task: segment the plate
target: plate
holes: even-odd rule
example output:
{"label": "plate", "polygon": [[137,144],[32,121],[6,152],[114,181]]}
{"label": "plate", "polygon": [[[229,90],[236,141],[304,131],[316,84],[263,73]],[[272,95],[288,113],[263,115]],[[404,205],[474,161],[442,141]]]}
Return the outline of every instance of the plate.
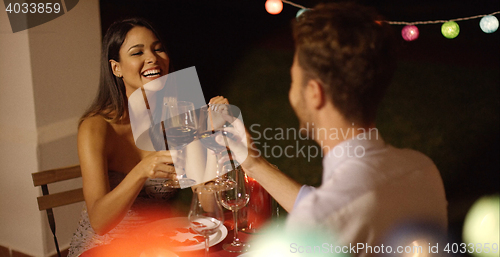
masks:
{"label": "plate", "polygon": [[[171,239],[179,242],[179,244],[187,240],[196,240],[194,236],[202,236],[189,231],[190,223],[187,217],[176,217],[174,218],[162,219],[148,224],[144,226],[141,230],[148,231],[146,236],[158,237],[167,236]],[[209,247],[213,246],[219,243],[224,240],[228,233],[227,229],[223,224],[215,234],[209,236]],[[205,249],[205,245],[204,241],[191,245],[183,246],[173,246],[168,249],[176,252],[195,251]]]}

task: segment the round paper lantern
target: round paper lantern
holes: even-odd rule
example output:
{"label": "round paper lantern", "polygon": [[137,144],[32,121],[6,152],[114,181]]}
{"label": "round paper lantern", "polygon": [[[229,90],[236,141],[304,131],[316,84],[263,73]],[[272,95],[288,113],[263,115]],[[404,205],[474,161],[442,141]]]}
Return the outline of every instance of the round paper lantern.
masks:
{"label": "round paper lantern", "polygon": [[460,31],[459,25],[455,22],[453,21],[449,21],[445,23],[444,23],[441,28],[441,33],[442,31],[443,36],[449,39],[453,39],[453,38],[457,37]]}
{"label": "round paper lantern", "polygon": [[282,11],[283,7],[283,4],[281,0],[267,0],[265,4],[266,11],[271,14],[276,15],[274,14],[278,14]]}
{"label": "round paper lantern", "polygon": [[484,16],[480,21],[480,27],[484,33],[491,33],[495,32],[498,28],[499,27],[499,23],[498,19],[495,16],[490,15]]}
{"label": "round paper lantern", "polygon": [[296,17],[297,18],[301,15],[306,11],[308,10],[306,9],[301,9],[297,12]]}
{"label": "round paper lantern", "polygon": [[404,40],[408,41],[412,41],[417,39],[419,35],[419,31],[417,27],[413,25],[406,25],[402,30],[402,36]]}

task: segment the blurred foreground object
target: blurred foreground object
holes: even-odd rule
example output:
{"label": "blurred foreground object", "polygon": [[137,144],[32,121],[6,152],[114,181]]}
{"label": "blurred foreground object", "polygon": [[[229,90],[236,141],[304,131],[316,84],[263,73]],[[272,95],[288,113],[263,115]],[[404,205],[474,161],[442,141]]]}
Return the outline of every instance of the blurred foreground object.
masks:
{"label": "blurred foreground object", "polygon": [[283,225],[280,220],[269,224],[262,229],[260,235],[250,242],[253,250],[240,256],[243,257],[292,257],[296,256],[333,257],[346,257],[351,256],[345,252],[350,250],[345,246],[337,245],[336,240],[331,239],[330,235],[326,234],[320,230],[312,230],[306,229],[298,231],[283,233]]}
{"label": "blurred foreground object", "polygon": [[473,249],[470,253],[474,256],[499,256],[498,248],[499,244],[500,222],[499,221],[500,196],[497,193],[496,195],[484,196],[477,200],[470,209],[464,221],[463,234],[463,240],[467,245],[467,249],[470,249],[469,244],[474,244]]}

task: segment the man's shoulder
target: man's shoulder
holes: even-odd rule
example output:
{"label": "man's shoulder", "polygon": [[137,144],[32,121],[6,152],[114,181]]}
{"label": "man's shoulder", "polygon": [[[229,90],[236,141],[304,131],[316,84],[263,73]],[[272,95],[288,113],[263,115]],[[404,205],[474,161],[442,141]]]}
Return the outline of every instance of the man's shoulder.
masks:
{"label": "man's shoulder", "polygon": [[435,165],[431,158],[419,151],[407,148],[398,148],[388,144],[387,143],[384,147],[370,151],[366,151],[364,155],[358,158],[351,158],[343,164],[347,166],[354,165],[360,168],[375,169],[377,170],[382,169],[388,169],[409,170],[418,169],[435,166]]}
{"label": "man's shoulder", "polygon": [[325,202],[334,202],[327,207],[318,207],[329,209],[330,211],[337,210],[342,208],[364,194],[378,190],[380,188],[393,188],[388,185],[402,183],[408,181],[416,183],[426,183],[430,180],[435,181],[441,181],[439,172],[433,161],[426,155],[418,151],[410,149],[400,149],[388,145],[371,152],[367,152],[365,156],[358,158],[349,158],[341,163],[324,168],[325,176],[321,187],[312,194],[308,200],[316,201],[318,206],[322,206]]}
{"label": "man's shoulder", "polygon": [[430,157],[423,153],[419,151],[413,149],[405,148],[398,148],[391,146],[387,146],[388,150],[386,161],[390,162],[402,167],[406,167],[413,168],[417,169],[426,167],[435,166],[434,162]]}

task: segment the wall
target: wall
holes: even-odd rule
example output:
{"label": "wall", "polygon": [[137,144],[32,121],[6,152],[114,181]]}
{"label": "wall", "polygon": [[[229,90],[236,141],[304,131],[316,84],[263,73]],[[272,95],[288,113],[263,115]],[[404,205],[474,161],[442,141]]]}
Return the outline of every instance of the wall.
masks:
{"label": "wall", "polygon": [[[77,120],[95,96],[98,82],[101,34],[98,0],[85,0],[78,3],[71,11],[56,19],[22,32],[12,33],[7,15],[3,8],[0,12],[0,111],[0,186],[1,190],[0,205],[0,245],[34,256],[47,256],[55,252],[54,245],[44,212],[37,211],[36,197],[41,194],[40,190],[33,187],[31,172],[78,163],[76,144]],[[74,204],[69,206],[55,209],[55,213],[59,242],[61,249],[69,247],[70,238],[77,224],[82,204]],[[82,185],[80,180],[70,183],[60,184],[50,188],[51,192]]]}

